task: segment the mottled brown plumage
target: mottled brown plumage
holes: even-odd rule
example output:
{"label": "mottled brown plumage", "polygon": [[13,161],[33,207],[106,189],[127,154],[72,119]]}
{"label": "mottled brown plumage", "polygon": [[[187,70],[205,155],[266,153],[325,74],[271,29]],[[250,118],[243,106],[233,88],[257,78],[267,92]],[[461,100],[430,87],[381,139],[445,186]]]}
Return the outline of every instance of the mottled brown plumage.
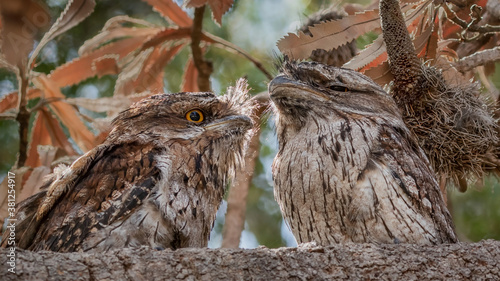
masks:
{"label": "mottled brown plumage", "polygon": [[17,246],[31,250],[49,250],[63,252],[97,250],[145,245],[156,248],[205,247],[227,183],[236,167],[240,165],[252,124],[250,117],[253,105],[248,98],[246,83],[241,79],[235,88],[230,88],[225,96],[217,97],[211,93],[183,93],[154,95],[133,105],[115,119],[112,130],[106,141],[78,159],[69,167],[60,169],[48,179],[43,190],[21,203],[17,214],[18,224],[16,231]]}
{"label": "mottled brown plumage", "polygon": [[285,61],[280,75],[271,81],[269,88],[275,108],[279,151],[273,164],[275,195],[284,216],[299,243],[314,241],[321,245],[352,242],[439,244],[457,241],[449,212],[446,208],[433,172],[425,155],[404,124],[394,100],[368,77],[351,70],[326,66],[318,63],[297,63]]}

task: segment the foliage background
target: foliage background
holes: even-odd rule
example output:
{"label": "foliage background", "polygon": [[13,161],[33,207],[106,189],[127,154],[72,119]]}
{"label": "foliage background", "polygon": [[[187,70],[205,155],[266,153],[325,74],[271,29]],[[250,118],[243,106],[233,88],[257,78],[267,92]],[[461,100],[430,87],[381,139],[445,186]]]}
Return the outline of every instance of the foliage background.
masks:
{"label": "foliage background", "polygon": [[[241,47],[263,63],[265,68],[275,73],[273,62],[278,51],[274,44],[288,32],[293,32],[307,20],[307,15],[330,5],[331,1],[321,0],[256,0],[250,1],[236,0],[234,5],[224,17],[220,28],[210,19],[210,13],[205,13],[204,29]],[[253,248],[263,244],[268,247],[295,246],[296,242],[282,219],[279,208],[273,197],[272,180],[270,169],[277,147],[276,137],[273,131],[273,121],[271,116],[262,124],[261,149],[248,199],[245,227],[240,246],[246,248]],[[146,20],[155,24],[168,25],[168,23],[145,2],[138,0],[121,1],[99,0],[94,11],[85,21],[61,35],[47,45],[42,51],[41,62],[35,69],[40,72],[48,73],[58,66],[78,56],[77,50],[85,41],[96,35],[110,17],[121,15],[125,15]],[[461,241],[477,241],[490,238],[500,240],[500,182],[494,178],[487,178],[482,186],[470,189],[463,195],[453,188],[449,188],[450,207]],[[247,78],[254,94],[267,90],[267,78],[249,62],[240,56],[214,48],[209,48],[205,58],[214,62],[214,72],[211,79],[214,92],[219,93],[241,76]],[[0,180],[4,178],[7,172],[14,163],[19,146],[18,127],[15,121],[0,120]],[[80,97],[95,98],[112,96],[117,75],[108,75],[101,78],[91,78],[77,85],[63,88],[63,94],[69,97]],[[168,65],[165,72],[165,92],[179,92],[185,62],[189,54],[187,48]],[[17,85],[15,75],[0,69],[0,99],[6,94],[16,89]],[[211,236],[210,247],[219,247],[222,239],[221,234],[226,206],[225,201],[219,211],[217,221]],[[54,20],[61,13],[67,2],[66,0],[46,0]],[[500,88],[500,71],[496,72],[493,81]],[[83,113],[96,117],[94,112],[82,110]],[[363,37],[358,45],[365,45],[367,37]],[[347,2],[364,2],[362,1],[343,1]]]}

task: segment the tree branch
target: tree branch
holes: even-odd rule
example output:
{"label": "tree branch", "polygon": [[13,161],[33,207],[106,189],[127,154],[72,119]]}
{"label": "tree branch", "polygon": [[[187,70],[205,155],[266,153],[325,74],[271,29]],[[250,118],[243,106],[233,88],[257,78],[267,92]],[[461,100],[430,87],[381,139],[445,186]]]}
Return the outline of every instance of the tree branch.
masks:
{"label": "tree branch", "polygon": [[273,249],[261,248],[251,250],[235,249],[186,249],[158,251],[145,248],[133,249],[128,248],[106,252],[84,253],[75,253],[33,252],[17,249],[15,274],[8,272],[9,249],[0,249],[0,263],[4,266],[0,274],[0,280],[149,280],[303,280],[487,280],[498,280],[500,276],[500,241],[487,240],[477,243],[462,243],[433,246],[423,246],[407,244],[390,245],[358,244],[333,245],[328,247],[306,247]]}
{"label": "tree branch", "polygon": [[19,147],[19,153],[17,161],[15,166],[18,168],[24,166],[25,162],[27,158],[28,144],[28,132],[30,115],[31,115],[27,107],[27,96],[28,80],[24,66],[20,65],[18,78],[19,82],[19,94],[18,109],[16,119],[19,124],[19,138],[20,142]]}
{"label": "tree branch", "polygon": [[192,29],[191,36],[191,49],[194,63],[198,71],[198,76],[197,81],[200,91],[204,91],[208,92],[211,91],[210,80],[210,76],[213,71],[213,67],[211,62],[204,60],[203,56],[203,52],[200,46],[202,32],[203,14],[204,16],[205,6],[200,7],[195,9]]}
{"label": "tree branch", "polygon": [[500,60],[500,47],[496,47],[494,48],[478,52],[471,55],[463,58],[459,60],[453,64],[456,68],[460,72],[464,73],[473,69],[478,66],[485,65],[486,63],[495,62]]}

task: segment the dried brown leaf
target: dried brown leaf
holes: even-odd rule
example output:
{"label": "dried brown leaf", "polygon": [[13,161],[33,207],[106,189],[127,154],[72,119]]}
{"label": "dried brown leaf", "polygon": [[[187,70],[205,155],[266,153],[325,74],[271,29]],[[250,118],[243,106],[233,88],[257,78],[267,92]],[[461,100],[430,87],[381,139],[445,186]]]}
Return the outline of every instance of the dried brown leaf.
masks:
{"label": "dried brown leaf", "polygon": [[94,139],[94,135],[89,130],[79,117],[76,109],[72,106],[62,101],[65,98],[56,82],[53,81],[44,75],[39,75],[33,79],[33,83],[44,92],[46,98],[50,98],[61,99],[61,101],[56,101],[49,104],[49,106],[59,119],[68,129],[70,135],[79,147],[85,152],[94,147],[95,146]]}
{"label": "dried brown leaf", "polygon": [[49,145],[39,145],[36,147],[40,165],[33,169],[33,170],[29,175],[23,185],[21,193],[19,194],[17,199],[21,201],[38,192],[40,187],[43,183],[44,177],[52,172],[51,168],[52,164],[55,160],[60,158],[66,156],[66,153],[60,148]]}
{"label": "dried brown leaf", "polygon": [[42,2],[29,0],[5,1],[0,1],[0,8],[2,23],[1,35],[2,39],[0,48],[2,51],[2,56],[5,61],[2,64],[6,63],[13,66],[25,65],[28,60],[28,54],[33,48],[33,40],[35,35],[50,23],[50,15]]}
{"label": "dried brown leaf", "polygon": [[192,19],[175,3],[171,0],[143,0],[152,6],[154,10],[161,14],[164,18],[172,22],[181,27],[188,27],[192,25]]}
{"label": "dried brown leaf", "polygon": [[106,55],[102,57],[95,59],[92,64],[92,70],[99,78],[105,75],[119,74],[119,69],[118,65],[119,55],[113,54],[115,55]]}
{"label": "dried brown leaf", "polygon": [[426,45],[425,55],[421,56],[424,57],[426,61],[427,60],[432,59],[434,64],[437,57],[438,47],[439,36],[437,27],[431,34],[428,40],[427,47]]}
{"label": "dried brown leaf", "polygon": [[232,7],[234,0],[208,0],[208,2],[212,11],[213,18],[215,22],[221,25],[222,17],[228,10]]}
{"label": "dried brown leaf", "polygon": [[20,194],[17,194],[17,200],[21,201],[29,197],[38,192],[43,183],[43,180],[45,176],[51,173],[51,169],[50,167],[42,166],[38,166],[32,171],[25,183]]}
{"label": "dried brown leaf", "polygon": [[[17,91],[5,95],[0,101],[0,113],[2,113],[10,109],[12,109],[17,108],[19,95]],[[41,92],[39,89],[33,88],[29,88],[27,94],[27,98],[30,99],[36,98],[41,96]]]}
{"label": "dried brown leaf", "polygon": [[369,69],[364,72],[364,74],[371,78],[373,80],[378,84],[382,86],[383,86],[391,82],[394,78],[390,70],[389,63],[386,61],[381,64],[375,67]]}
{"label": "dried brown leaf", "polygon": [[[82,56],[102,47],[107,43],[128,37],[137,37],[152,36],[159,32],[161,28],[153,25],[146,21],[125,16],[117,16],[108,20],[102,30],[94,37],[84,42],[84,43],[79,49],[79,55]],[[124,24],[129,24],[140,25],[143,27],[125,27]]]}
{"label": "dried brown leaf", "polygon": [[73,60],[55,69],[50,73],[49,77],[58,87],[62,87],[72,85],[94,76],[97,75],[94,63],[97,59],[101,58],[107,55],[117,55],[120,59],[127,55],[141,46],[144,42],[147,36],[127,38],[114,43],[111,43],[88,54]]}
{"label": "dried brown leaf", "polygon": [[378,9],[368,11],[350,16],[345,17],[339,20],[320,23],[309,28],[312,36],[307,35],[299,30],[298,36],[292,33],[279,40],[277,45],[281,52],[288,55],[294,59],[305,59],[309,57],[313,50],[320,49],[330,50],[336,48],[353,40],[362,34],[380,27],[380,21],[378,15]]}
{"label": "dried brown leaf", "polygon": [[181,90],[183,92],[200,92],[197,81],[198,75],[198,71],[194,64],[194,62],[191,57],[187,62],[185,67],[183,80]]}
{"label": "dried brown leaf", "polygon": [[66,99],[67,103],[75,106],[79,106],[88,110],[96,112],[105,112],[117,110],[121,111],[127,109],[132,103],[131,99],[128,97],[114,96],[116,97],[107,97],[95,99],[83,98],[70,98]]}
{"label": "dried brown leaf", "polygon": [[67,155],[76,155],[76,153],[69,142],[65,133],[60,125],[58,120],[49,112],[45,109],[41,109],[36,116],[31,135],[30,148],[29,146],[28,158],[26,162],[26,166],[35,167],[42,165],[43,158],[41,158],[38,152],[38,145],[49,145],[63,149]]}
{"label": "dried brown leaf", "polygon": [[231,8],[234,2],[234,0],[187,0],[185,3],[186,7],[196,7],[194,8],[200,7],[207,4],[209,5],[212,11],[212,15],[214,20],[217,24],[221,25],[222,16]]}
{"label": "dried brown leaf", "polygon": [[350,69],[358,70],[364,68],[368,66],[374,67],[382,63],[384,61],[380,61],[374,62],[375,59],[386,53],[384,62],[387,58],[386,47],[382,36],[380,36],[374,40],[372,44],[369,45],[347,63],[342,66]]}
{"label": "dried brown leaf", "polygon": [[185,45],[185,43],[180,43],[167,48],[168,47],[159,46],[145,50],[135,57],[123,70],[118,77],[115,88],[115,96],[125,96],[146,91],[157,92],[163,92],[163,70],[165,66]]}
{"label": "dried brown leaf", "polygon": [[4,96],[0,101],[0,113],[6,112],[5,111],[16,107],[18,102],[18,92],[16,91],[17,92],[12,92]]}
{"label": "dried brown leaf", "polygon": [[41,145],[37,148],[40,159],[41,165],[48,167],[52,166],[53,162],[62,157],[66,157],[67,153],[63,150],[61,148],[49,145]]}
{"label": "dried brown leaf", "polygon": [[[309,57],[312,52],[317,49],[331,50],[349,42],[367,32],[380,28],[380,19],[378,15],[378,8],[353,15],[350,15],[339,20],[329,21],[321,23],[309,28],[312,36],[307,35],[300,31],[297,35],[290,33],[279,41],[277,45],[281,52],[295,59],[305,59]],[[405,13],[405,19],[407,26],[420,20],[427,6],[433,2],[430,0],[425,0],[415,4],[403,4],[401,7],[403,13]]]}
{"label": "dried brown leaf", "polygon": [[29,65],[32,65],[32,63],[37,56],[40,51],[46,44],[57,36],[72,28],[81,22],[93,12],[95,5],[95,0],[70,0],[67,4],[64,10],[56,21],[49,30],[43,37],[40,41],[36,48],[33,52],[30,59]]}
{"label": "dried brown leaf", "polygon": [[[8,207],[9,199],[19,199],[11,194],[14,198],[9,198],[9,193],[8,192],[11,186],[15,190],[15,194],[19,194],[22,189],[22,183],[24,175],[29,171],[29,167],[23,167],[9,171],[7,176],[5,177],[0,185],[0,224],[4,225],[3,224],[5,219],[12,215],[8,211]],[[12,175],[12,178],[8,177]]]}
{"label": "dried brown leaf", "polygon": [[31,138],[28,150],[28,156],[25,165],[31,167],[36,167],[41,165],[39,160],[39,156],[37,150],[37,146],[40,144],[47,144],[51,143],[50,136],[46,128],[45,123],[43,120],[43,115],[40,111],[35,118],[35,122],[32,129],[31,134]]}
{"label": "dried brown leaf", "polygon": [[433,27],[429,26],[419,35],[414,39],[413,40],[413,44],[415,48],[417,54],[423,53],[422,57],[423,56],[425,56],[425,52],[426,54],[428,49],[430,41],[429,41],[432,34]]}

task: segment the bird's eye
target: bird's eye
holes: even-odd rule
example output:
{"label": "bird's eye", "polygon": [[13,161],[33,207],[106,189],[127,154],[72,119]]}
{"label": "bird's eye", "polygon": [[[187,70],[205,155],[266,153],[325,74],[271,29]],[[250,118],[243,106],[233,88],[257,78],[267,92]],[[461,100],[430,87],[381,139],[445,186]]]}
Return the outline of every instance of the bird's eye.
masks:
{"label": "bird's eye", "polygon": [[203,113],[199,110],[198,109],[194,109],[189,111],[188,111],[185,116],[187,120],[191,122],[198,123],[202,122],[204,119]]}
{"label": "bird's eye", "polygon": [[327,87],[331,90],[339,92],[347,92],[350,90],[346,87],[345,87],[337,85],[334,85]]}

